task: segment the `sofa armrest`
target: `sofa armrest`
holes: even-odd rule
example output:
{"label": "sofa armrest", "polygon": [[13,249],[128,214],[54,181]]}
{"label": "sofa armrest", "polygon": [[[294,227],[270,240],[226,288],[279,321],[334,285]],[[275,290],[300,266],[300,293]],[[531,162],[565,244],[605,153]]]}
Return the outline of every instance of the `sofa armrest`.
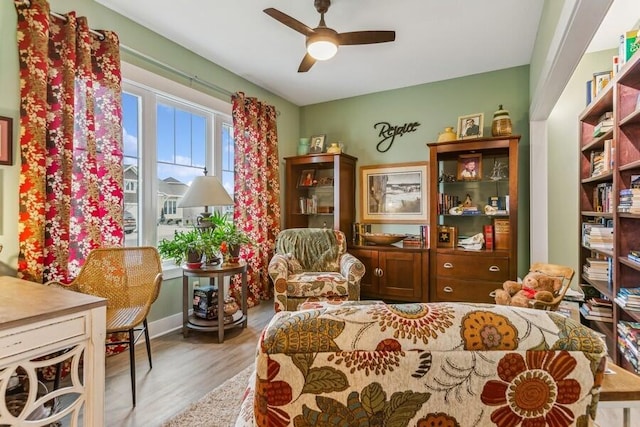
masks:
{"label": "sofa armrest", "polygon": [[365,273],[365,266],[361,261],[351,254],[345,252],[340,259],[340,273],[347,279],[349,300],[355,301],[360,300],[360,282]]}
{"label": "sofa armrest", "polygon": [[287,257],[285,255],[275,254],[271,259],[268,266],[268,273],[274,285],[274,307],[276,312],[286,310],[287,304],[287,281],[289,274],[289,265]]}

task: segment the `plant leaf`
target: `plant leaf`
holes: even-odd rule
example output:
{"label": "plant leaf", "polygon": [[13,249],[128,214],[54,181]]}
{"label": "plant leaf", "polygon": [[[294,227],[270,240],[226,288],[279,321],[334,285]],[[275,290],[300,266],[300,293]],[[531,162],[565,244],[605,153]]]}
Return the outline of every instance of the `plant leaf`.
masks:
{"label": "plant leaf", "polygon": [[362,396],[361,398],[363,407],[368,414],[372,415],[379,412],[383,411],[385,407],[386,395],[382,387],[379,383],[375,382],[365,387],[362,391]]}
{"label": "plant leaf", "polygon": [[332,367],[326,366],[322,367],[309,369],[305,378],[305,383],[302,390],[302,393],[320,394],[346,390],[348,386],[348,381],[346,375],[342,372]]}
{"label": "plant leaf", "polygon": [[392,395],[389,402],[385,407],[384,414],[384,427],[403,427],[408,425],[410,420],[414,417],[417,412],[430,397],[431,393],[422,393],[410,391],[403,392],[397,392]]}

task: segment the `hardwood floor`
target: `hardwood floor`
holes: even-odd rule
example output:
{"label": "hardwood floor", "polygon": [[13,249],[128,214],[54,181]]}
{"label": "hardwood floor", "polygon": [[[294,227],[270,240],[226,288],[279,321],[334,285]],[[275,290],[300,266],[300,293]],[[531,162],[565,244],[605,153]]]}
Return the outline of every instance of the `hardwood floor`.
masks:
{"label": "hardwood floor", "polygon": [[[224,344],[217,344],[217,334],[191,331],[187,338],[183,338],[181,332],[177,331],[152,340],[153,369],[149,371],[146,353],[143,345],[136,346],[137,371],[137,405],[135,409],[131,406],[131,397],[128,352],[107,358],[106,369],[105,425],[111,427],[158,427],[188,406],[253,362],[259,335],[273,315],[273,301],[262,301],[259,306],[249,309],[248,329],[237,329],[226,331]],[[622,410],[600,408],[596,422],[601,427],[622,426]],[[633,408],[631,426],[640,426],[640,409]]]}
{"label": "hardwood floor", "polygon": [[128,352],[107,358],[106,367],[105,426],[132,427],[151,427],[158,426],[180,412],[187,406],[239,372],[254,361],[256,347],[260,333],[273,315],[273,301],[262,301],[259,305],[249,310],[248,328],[244,329],[237,328],[225,331],[225,341],[220,345],[217,341],[217,333],[192,331],[187,338],[183,338],[180,330],[151,340],[152,346],[153,369],[149,370],[146,352],[143,345],[136,346],[137,406],[132,408]]}

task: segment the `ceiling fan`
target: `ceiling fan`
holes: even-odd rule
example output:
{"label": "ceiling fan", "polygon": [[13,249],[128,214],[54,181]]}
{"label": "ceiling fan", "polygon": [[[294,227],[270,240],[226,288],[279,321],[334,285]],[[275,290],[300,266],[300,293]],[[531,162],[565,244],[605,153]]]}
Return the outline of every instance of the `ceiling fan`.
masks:
{"label": "ceiling fan", "polygon": [[324,60],[329,59],[335,55],[339,46],[346,45],[357,45],[390,42],[395,40],[395,31],[361,31],[342,33],[337,32],[325,25],[324,15],[328,10],[331,3],[330,0],[314,0],[314,6],[320,15],[320,21],[318,27],[312,29],[294,18],[274,8],[270,8],[264,9],[264,12],[285,25],[306,36],[306,43],[307,51],[298,69],[298,72],[306,72],[314,65],[317,60]]}

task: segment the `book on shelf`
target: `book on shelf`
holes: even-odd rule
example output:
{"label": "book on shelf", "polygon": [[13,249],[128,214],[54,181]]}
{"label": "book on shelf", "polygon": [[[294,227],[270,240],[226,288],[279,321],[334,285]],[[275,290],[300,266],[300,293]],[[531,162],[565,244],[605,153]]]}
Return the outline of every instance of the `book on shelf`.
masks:
{"label": "book on shelf", "polygon": [[580,312],[583,317],[588,320],[592,320],[609,323],[613,323],[613,318],[608,316],[604,316],[599,314],[591,314],[588,309],[585,303],[580,308]]}
{"label": "book on shelf", "polygon": [[635,29],[635,30],[626,31],[624,34],[620,35],[619,49],[618,54],[620,64],[622,65],[628,61],[639,47],[637,42],[638,34],[639,30]]}
{"label": "book on shelf", "polygon": [[509,219],[503,218],[497,218],[493,220],[494,246],[495,250],[504,249],[509,249],[510,232],[509,225]]}
{"label": "book on shelf", "polygon": [[484,225],[483,227],[483,231],[485,242],[485,249],[488,250],[493,250],[494,248],[494,232],[493,225]]}
{"label": "book on shelf", "polygon": [[420,235],[407,235],[402,241],[403,248],[404,247],[419,248],[423,248],[424,243],[421,238]]}
{"label": "book on shelf", "polygon": [[630,176],[630,189],[640,189],[640,175],[637,175],[635,174]]}

